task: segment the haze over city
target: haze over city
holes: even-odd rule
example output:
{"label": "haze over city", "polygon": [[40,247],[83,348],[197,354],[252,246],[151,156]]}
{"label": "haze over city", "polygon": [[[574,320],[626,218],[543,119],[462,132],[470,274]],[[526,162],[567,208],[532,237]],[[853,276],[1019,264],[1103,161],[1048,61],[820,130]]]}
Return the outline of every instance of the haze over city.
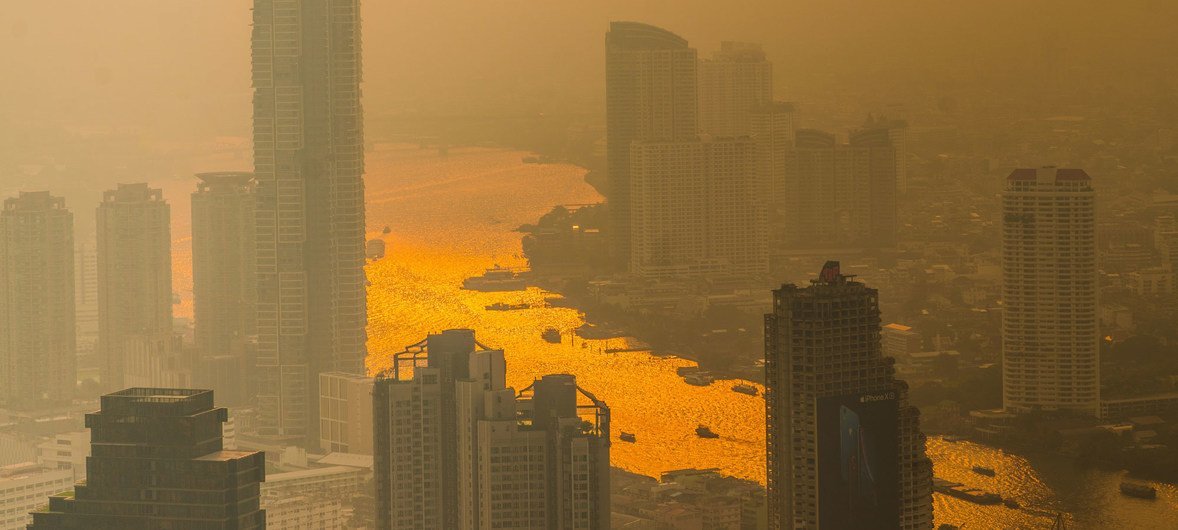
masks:
{"label": "haze over city", "polygon": [[1175,528],[1178,522],[1178,72],[1175,2],[868,0],[795,1],[607,0],[597,2],[318,0],[11,2],[0,10],[0,524],[0,529],[742,529]]}

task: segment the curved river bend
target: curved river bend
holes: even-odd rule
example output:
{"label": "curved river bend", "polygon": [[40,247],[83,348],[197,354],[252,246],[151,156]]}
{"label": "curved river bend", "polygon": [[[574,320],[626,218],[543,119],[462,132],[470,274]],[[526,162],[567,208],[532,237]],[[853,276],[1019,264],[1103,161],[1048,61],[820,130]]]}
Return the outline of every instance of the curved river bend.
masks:
{"label": "curved river bend", "polygon": [[[414,146],[381,144],[367,154],[367,215],[369,236],[387,240],[387,257],[369,264],[369,369],[376,370],[387,364],[390,355],[423,338],[426,333],[452,328],[474,328],[481,343],[507,351],[509,384],[521,389],[539,375],[560,372],[576,374],[579,384],[610,404],[613,432],[635,432],[638,442],[612,444],[613,465],[653,476],[670,469],[714,467],[738,477],[764,482],[764,399],[732,392],[731,382],[721,381],[708,387],[687,386],[676,374],[676,369],[691,362],[639,352],[605,354],[603,349],[627,347],[626,339],[571,342],[571,331],[583,323],[577,310],[542,307],[545,293],[535,288],[513,293],[481,293],[460,290],[461,281],[494,265],[521,266],[519,225],[533,222],[557,204],[593,203],[602,199],[584,180],[585,169],[570,165],[522,164],[525,153],[481,148],[451,149],[448,158]],[[928,448],[938,476],[1017,499],[1026,509],[1014,510],[1000,506],[979,506],[936,494],[936,521],[972,528],[1050,528],[1053,513],[1063,512],[1073,528],[1178,528],[1178,488],[1159,484],[1156,502],[1127,498],[1118,493],[1119,473],[1079,469],[1057,460],[1033,461],[978,444],[931,439]],[[177,314],[190,310],[191,276],[187,220],[178,215],[175,236],[176,291],[186,296]],[[538,307],[517,311],[487,311],[483,307],[497,302],[534,304]],[[549,344],[539,334],[550,326],[564,332],[563,344]],[[698,423],[707,425],[721,437],[714,440],[699,439],[693,432]],[[996,477],[983,477],[969,470],[978,463],[996,469]],[[187,196],[169,193],[174,206],[187,202]],[[380,234],[386,224],[393,232]]]}

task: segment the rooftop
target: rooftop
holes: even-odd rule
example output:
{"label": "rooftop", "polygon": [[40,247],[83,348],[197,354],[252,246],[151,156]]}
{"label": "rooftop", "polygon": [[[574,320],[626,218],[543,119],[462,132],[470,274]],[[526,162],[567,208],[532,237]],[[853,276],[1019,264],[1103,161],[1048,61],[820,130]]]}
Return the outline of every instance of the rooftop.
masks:
{"label": "rooftop", "polygon": [[257,453],[256,452],[248,451],[238,451],[224,450],[205,455],[194,459],[197,461],[228,461],[240,459]]}

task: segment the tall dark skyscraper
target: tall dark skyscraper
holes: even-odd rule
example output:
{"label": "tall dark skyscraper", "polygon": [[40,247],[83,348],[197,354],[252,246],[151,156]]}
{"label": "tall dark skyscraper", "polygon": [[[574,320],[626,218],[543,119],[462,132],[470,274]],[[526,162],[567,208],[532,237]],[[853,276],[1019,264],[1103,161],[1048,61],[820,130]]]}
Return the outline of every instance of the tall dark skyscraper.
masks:
{"label": "tall dark skyscraper", "polygon": [[394,367],[377,378],[373,391],[374,468],[377,530],[409,528],[541,528],[559,530],[610,528],[609,462],[609,409],[605,404],[578,387],[572,374],[546,375],[518,394],[505,384],[506,368],[503,350],[491,350],[476,341],[473,330],[450,330],[430,336],[394,357]]}
{"label": "tall dark skyscraper", "polygon": [[907,404],[907,384],[894,378],[893,360],[882,355],[877,291],[840,273],[838,262],[827,262],[819,278],[804,288],[789,284],[774,292],[773,313],[766,315],[767,484],[770,528],[926,529],[932,527],[932,467],[925,453],[925,440],[919,429],[919,410]]}
{"label": "tall dark skyscraper", "polygon": [[140,338],[166,338],[172,334],[172,275],[170,225],[170,207],[164,199],[160,189],[149,188],[147,184],[119,184],[117,189],[106,191],[97,210],[97,246],[99,313],[99,334],[98,353],[104,389],[124,388],[124,359],[128,341]]}
{"label": "tall dark skyscraper", "polygon": [[266,528],[265,512],[260,509],[259,487],[265,476],[264,453],[223,450],[222,425],[227,419],[227,409],[214,407],[212,391],[200,390],[151,388],[133,388],[102,396],[100,411],[86,415],[86,425],[91,431],[91,456],[87,458],[87,482],[77,485],[73,492],[50,497],[48,507],[33,514],[32,530],[126,530],[195,529],[250,530]]}
{"label": "tall dark skyscraper", "polygon": [[631,146],[633,142],[674,142],[695,140],[698,136],[697,53],[686,40],[666,30],[637,22],[612,22],[606,37],[606,101],[608,205],[610,214],[609,234],[615,262],[622,268],[629,266],[631,246]]}
{"label": "tall dark skyscraper", "polygon": [[258,433],[309,444],[318,442],[317,374],[330,371],[360,372],[366,353],[366,299],[364,270],[364,209],[362,111],[360,102],[361,54],[359,0],[254,0],[253,17],[254,154],[256,183],[257,305]]}
{"label": "tall dark skyscraper", "polygon": [[251,173],[205,173],[196,175],[201,181],[196,192],[192,193],[192,239],[195,342],[202,355],[226,355],[238,348],[245,337],[254,333],[256,286],[254,222],[255,201]]}
{"label": "tall dark skyscraper", "polygon": [[45,192],[33,192],[6,199],[0,212],[0,405],[12,408],[35,407],[42,404],[67,403],[73,398],[76,381],[76,353],[73,214],[65,207],[64,199]]}

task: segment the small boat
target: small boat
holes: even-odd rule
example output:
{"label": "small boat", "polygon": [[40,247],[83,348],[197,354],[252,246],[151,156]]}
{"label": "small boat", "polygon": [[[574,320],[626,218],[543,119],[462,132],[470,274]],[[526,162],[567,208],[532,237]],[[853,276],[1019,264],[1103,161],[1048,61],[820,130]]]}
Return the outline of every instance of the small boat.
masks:
{"label": "small boat", "polygon": [[699,425],[696,429],[696,433],[698,437],[703,438],[710,439],[719,438],[719,435],[712,431],[707,427],[703,425]]}
{"label": "small boat", "polygon": [[380,239],[372,239],[366,242],[366,256],[372,260],[377,260],[385,256],[386,246],[384,241]]}
{"label": "small boat", "polygon": [[1022,506],[1015,500],[1011,498],[1005,498],[1002,503],[1007,507],[1013,509],[1018,509]]}
{"label": "small boat", "polygon": [[530,308],[530,305],[525,303],[517,304],[507,304],[501,302],[485,306],[485,310],[496,311],[508,311],[526,309]]}
{"label": "small boat", "polygon": [[995,469],[987,467],[978,465],[972,466],[972,471],[978,474],[991,477],[994,477],[996,474]]}
{"label": "small boat", "polygon": [[708,386],[714,382],[714,378],[710,373],[704,372],[695,372],[693,373],[689,373],[683,376],[685,382],[694,386]]}
{"label": "small boat", "polygon": [[526,285],[511,268],[496,266],[490,269],[486,269],[483,275],[469,278],[463,281],[463,289],[486,292],[521,291],[526,290]]}
{"label": "small boat", "polygon": [[759,390],[754,386],[749,384],[741,384],[737,384],[732,387],[732,391],[752,396],[756,396],[759,394]]}
{"label": "small boat", "polygon": [[936,530],[960,530],[961,526],[945,523],[938,526]]}
{"label": "small boat", "polygon": [[1120,490],[1123,495],[1145,499],[1156,499],[1156,489],[1151,485],[1136,482],[1126,481],[1122,481],[1120,484]]}
{"label": "small boat", "polygon": [[636,443],[636,437],[634,433],[621,432],[620,436],[620,440],[631,443]]}
{"label": "small boat", "polygon": [[391,229],[390,226],[386,225],[383,229],[382,232],[383,234],[387,234],[391,233]]}
{"label": "small boat", "polygon": [[550,343],[557,344],[561,343],[561,339],[562,339],[560,331],[555,328],[550,328],[545,329],[541,334],[541,337],[546,341]]}

